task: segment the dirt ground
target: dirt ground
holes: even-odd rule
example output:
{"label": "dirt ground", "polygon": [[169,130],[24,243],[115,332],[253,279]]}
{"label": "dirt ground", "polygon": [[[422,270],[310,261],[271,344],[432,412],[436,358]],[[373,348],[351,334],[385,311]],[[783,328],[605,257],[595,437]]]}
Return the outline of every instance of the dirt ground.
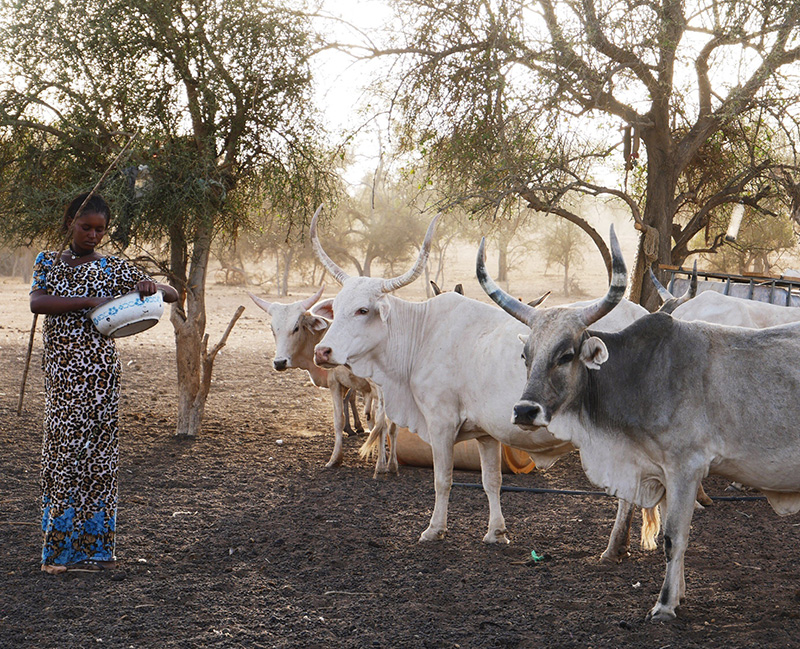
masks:
{"label": "dirt ground", "polygon": [[[481,544],[488,516],[487,502],[480,488],[453,487],[448,536],[442,543],[421,545],[416,540],[428,521],[434,501],[431,470],[402,466],[400,475],[373,481],[371,464],[356,455],[364,436],[346,438],[344,465],[333,470],[323,468],[332,448],[331,409],[327,393],[311,386],[302,371],[275,373],[269,363],[273,347],[265,319],[239,287],[208,286],[209,333],[214,344],[239,303],[248,307],[217,361],[202,434],[194,442],[174,438],[176,388],[171,327],[166,317],[151,332],[120,340],[123,373],[118,570],[101,574],[49,576],[39,571],[38,484],[42,406],[41,343],[37,336],[22,417],[15,413],[31,318],[27,305],[27,287],[19,280],[0,280],[0,590],[0,647],[40,648],[411,648],[674,647],[800,647],[800,517],[779,519],[764,501],[723,501],[695,515],[686,563],[687,600],[671,624],[645,623],[664,577],[663,553],[646,553],[634,545],[626,562],[612,567],[598,563],[613,523],[615,501],[605,496],[575,496],[506,492],[501,499],[513,544],[497,548]],[[573,454],[546,472],[505,476],[505,485],[592,490]],[[731,495],[722,481],[711,479],[705,485],[711,496]],[[479,474],[457,471],[457,483],[479,484]],[[466,294],[477,297],[479,285],[465,277]],[[528,564],[532,549],[548,558],[540,564]],[[310,294],[310,287],[297,290],[292,300]]]}

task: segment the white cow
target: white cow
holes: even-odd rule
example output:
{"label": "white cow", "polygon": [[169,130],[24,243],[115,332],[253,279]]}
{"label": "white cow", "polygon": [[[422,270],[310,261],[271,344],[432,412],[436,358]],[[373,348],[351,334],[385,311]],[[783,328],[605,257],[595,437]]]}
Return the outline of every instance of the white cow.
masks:
{"label": "white cow", "polygon": [[[432,221],[414,266],[405,274],[392,279],[349,276],[328,257],[318,240],[316,214],[309,232],[317,257],[342,287],[332,304],[336,316],[323,341],[316,346],[314,362],[325,367],[346,365],[359,375],[368,377],[382,387],[388,418],[418,435],[432,447],[436,499],[431,521],[418,540],[437,541],[446,534],[448,500],[452,482],[453,448],[458,441],[474,438],[478,441],[483,486],[489,502],[489,521],[484,543],[509,543],[508,536],[500,505],[501,443],[528,451],[542,470],[573,449],[573,445],[557,440],[544,428],[528,432],[511,423],[509,414],[518,393],[526,383],[520,336],[528,333],[527,327],[487,304],[450,292],[419,303],[407,302],[390,294],[413,281],[423,271],[438,217]],[[605,325],[616,330],[641,316],[643,309],[629,302]],[[624,536],[611,536],[621,542]]]}
{"label": "white cow", "polygon": [[[333,404],[335,442],[333,452],[325,467],[332,467],[342,463],[344,426],[347,404],[344,393],[349,389],[354,396],[356,392],[363,395],[365,400],[367,421],[371,423],[372,430],[384,443],[387,424],[379,389],[373,382],[356,376],[347,367],[338,367],[328,370],[315,365],[313,361],[314,346],[321,340],[330,323],[324,318],[308,311],[321,297],[324,286],[316,294],[306,299],[287,304],[267,301],[248,292],[253,301],[271,317],[270,325],[276,345],[273,367],[278,371],[294,368],[305,369],[315,386],[330,389]],[[392,444],[388,463],[385,453],[378,451],[375,475],[391,471],[398,472],[396,445]]]}
{"label": "white cow", "polygon": [[477,270],[485,291],[504,309],[531,329],[524,350],[528,379],[520,399],[511,411],[516,424],[538,430],[545,425],[555,437],[578,447],[588,479],[613,494],[647,508],[666,499],[667,513],[664,526],[665,578],[657,601],[647,618],[656,621],[672,619],[685,594],[684,559],[697,490],[703,477],[712,472],[760,489],[780,516],[800,512],[800,400],[800,323],[754,330],[695,321],[682,321],[661,312],[645,316],[620,332],[608,334],[592,327],[619,304],[626,286],[626,269],[612,228],[613,280],[606,298],[584,309],[557,308],[532,310],[498,288],[485,273],[480,251]]}
{"label": "white cow", "polygon": [[697,294],[696,264],[689,288],[682,297],[675,297],[660,283],[650,270],[650,276],[664,304],[661,308],[679,319],[689,321],[698,320],[711,323],[750,328],[762,328],[800,321],[800,307],[785,306],[727,295],[713,290],[706,290]]}

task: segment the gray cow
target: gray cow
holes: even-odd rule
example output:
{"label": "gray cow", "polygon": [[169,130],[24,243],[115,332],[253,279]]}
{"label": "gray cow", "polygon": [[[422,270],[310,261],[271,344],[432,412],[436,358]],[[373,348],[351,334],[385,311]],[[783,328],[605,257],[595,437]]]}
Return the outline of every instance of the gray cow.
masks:
{"label": "gray cow", "polygon": [[523,351],[529,379],[511,415],[515,424],[529,428],[546,427],[554,436],[579,448],[582,464],[590,480],[611,494],[650,508],[665,499],[668,507],[664,527],[666,574],[658,600],[646,617],[655,621],[670,620],[685,593],[684,559],[697,489],[705,476],[712,472],[762,490],[779,516],[800,512],[800,505],[800,323],[758,330],[678,320],[661,312],[645,316],[618,333],[605,333],[588,329],[621,301],[626,285],[625,265],[612,227],[613,282],[606,297],[585,309],[553,308],[542,311],[529,308],[501,290],[487,275],[481,246],[476,269],[483,288],[498,305],[532,329]]}

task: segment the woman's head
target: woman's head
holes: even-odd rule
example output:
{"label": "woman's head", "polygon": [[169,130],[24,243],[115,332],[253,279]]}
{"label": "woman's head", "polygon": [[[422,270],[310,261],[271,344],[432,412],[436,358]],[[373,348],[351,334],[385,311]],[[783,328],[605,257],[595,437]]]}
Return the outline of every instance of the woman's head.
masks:
{"label": "woman's head", "polygon": [[[100,215],[104,218],[106,229],[108,228],[111,217],[109,206],[101,196],[94,194],[86,203],[80,215],[84,215],[92,213]],[[62,226],[62,231],[66,234],[73,223],[77,213],[89,194],[83,193],[74,198],[65,209]]]}
{"label": "woman's head", "polygon": [[[69,234],[71,241],[70,246],[73,252],[82,256],[90,254],[101,242],[107,231],[110,218],[110,211],[108,206],[101,196],[94,195],[86,201],[88,194],[82,194],[74,199],[65,210],[63,225],[64,232]],[[85,200],[87,204],[80,210]]]}

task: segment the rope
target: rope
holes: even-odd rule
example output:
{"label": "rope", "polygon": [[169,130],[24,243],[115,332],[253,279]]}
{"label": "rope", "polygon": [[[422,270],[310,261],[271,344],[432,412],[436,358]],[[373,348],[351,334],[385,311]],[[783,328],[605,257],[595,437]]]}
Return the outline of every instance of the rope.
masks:
{"label": "rope", "polygon": [[648,266],[659,258],[658,257],[660,236],[657,229],[647,224],[642,224],[645,229],[644,236],[643,249],[647,262]]}
{"label": "rope", "polygon": [[[578,496],[600,496],[613,497],[603,491],[568,490],[562,489],[536,488],[501,485],[501,491],[534,493],[539,494],[573,495]],[[711,499],[715,501],[757,501],[766,500],[766,496],[712,496]],[[476,488],[483,489],[483,485],[476,483],[453,483],[452,486],[457,487]]]}

